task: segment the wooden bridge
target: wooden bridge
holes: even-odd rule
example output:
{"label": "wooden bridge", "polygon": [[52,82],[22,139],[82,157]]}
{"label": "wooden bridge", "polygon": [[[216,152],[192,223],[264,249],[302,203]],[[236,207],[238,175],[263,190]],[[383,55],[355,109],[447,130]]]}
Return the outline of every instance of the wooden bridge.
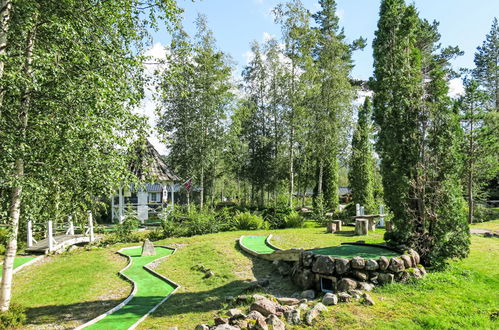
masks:
{"label": "wooden bridge", "polygon": [[53,223],[50,219],[47,223],[46,237],[43,239],[38,241],[33,238],[33,225],[31,221],[28,222],[27,241],[28,246],[26,249],[27,252],[36,253],[44,253],[46,254],[63,250],[69,246],[84,243],[89,243],[94,241],[93,220],[91,212],[88,213],[88,224],[86,229],[83,234],[75,234],[75,228],[70,218],[67,229],[64,234],[54,235]]}

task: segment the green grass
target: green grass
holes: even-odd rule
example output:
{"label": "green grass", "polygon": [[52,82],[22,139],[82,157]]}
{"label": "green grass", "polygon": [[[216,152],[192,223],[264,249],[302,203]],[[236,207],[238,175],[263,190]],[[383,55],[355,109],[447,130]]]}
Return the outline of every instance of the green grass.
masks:
{"label": "green grass", "polygon": [[85,329],[127,329],[135,323],[174,290],[174,286],[160,278],[152,274],[142,267],[155,260],[172,254],[173,250],[167,249],[160,247],[155,247],[156,252],[156,256],[141,256],[142,247],[123,250],[122,253],[131,257],[133,263],[123,273],[136,283],[137,287],[137,291],[134,297],[125,306],[96,323]]}
{"label": "green grass", "polygon": [[240,243],[245,247],[257,253],[262,254],[267,254],[271,253],[275,251],[276,250],[267,244],[266,240],[268,236],[244,236],[241,242]]}
{"label": "green grass", "polygon": [[472,224],[471,226],[472,228],[481,229],[485,229],[499,232],[499,219],[495,220],[480,223]]}
{"label": "green grass", "polygon": [[[16,256],[14,260],[14,269],[30,261],[35,259],[37,257],[31,256]],[[0,277],[2,277],[3,273],[3,265],[1,265],[0,268]]]}

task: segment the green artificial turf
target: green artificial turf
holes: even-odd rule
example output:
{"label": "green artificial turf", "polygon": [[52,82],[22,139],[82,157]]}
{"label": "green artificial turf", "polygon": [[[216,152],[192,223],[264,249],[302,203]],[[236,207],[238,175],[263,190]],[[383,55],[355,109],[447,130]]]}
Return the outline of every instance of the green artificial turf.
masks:
{"label": "green artificial turf", "polygon": [[358,256],[365,258],[378,258],[382,256],[389,257],[395,257],[400,255],[400,253],[397,253],[391,250],[380,247],[359,245],[339,245],[341,246],[336,246],[320,248],[312,250],[315,253],[323,255],[327,255],[344,258],[352,258]]}
{"label": "green artificial turf", "polygon": [[[36,258],[35,256],[16,256],[14,260],[14,269]],[[0,278],[3,274],[3,264],[0,268]]]}
{"label": "green artificial turf", "polygon": [[275,251],[275,249],[269,246],[266,242],[267,236],[244,236],[241,243],[243,246],[257,253],[262,254],[267,254],[271,253]]}
{"label": "green artificial turf", "polygon": [[137,291],[134,297],[127,304],[117,311],[107,316],[103,319],[88,327],[88,329],[127,329],[135,323],[175,289],[173,285],[154,275],[142,267],[147,264],[159,258],[172,254],[173,250],[161,247],[155,247],[156,251],[156,256],[141,256],[141,247],[137,248],[123,250],[122,253],[131,257],[132,261],[132,265],[123,272],[137,284]]}

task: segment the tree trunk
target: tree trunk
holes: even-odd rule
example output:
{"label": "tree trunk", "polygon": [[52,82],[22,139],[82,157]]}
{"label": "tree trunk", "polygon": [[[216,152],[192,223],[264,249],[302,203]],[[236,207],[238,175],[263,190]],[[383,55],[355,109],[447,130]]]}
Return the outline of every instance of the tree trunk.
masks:
{"label": "tree trunk", "polygon": [[202,211],[204,204],[204,167],[202,164],[201,169],[200,186],[201,191],[200,198],[200,207]]}
{"label": "tree trunk", "polygon": [[[11,202],[8,221],[10,229],[10,234],[7,243],[5,257],[3,267],[3,273],[0,290],[0,311],[4,312],[9,310],[10,305],[14,265],[14,261],[17,251],[17,239],[21,207],[22,193],[23,185],[22,180],[24,176],[24,158],[26,134],[28,119],[28,111],[30,103],[30,88],[28,85],[22,93],[18,117],[20,121],[19,130],[20,128],[19,155],[15,162],[14,176],[16,179],[11,191]],[[28,34],[25,56],[25,62],[23,70],[24,75],[31,80],[33,79],[32,65],[33,57],[33,50],[35,41],[37,14],[34,14],[33,18],[34,24],[31,30]]]}
{"label": "tree trunk", "polygon": [[[10,14],[12,10],[12,0],[1,0],[0,5],[0,81],[3,77],[4,69],[5,64],[2,58],[5,56],[7,47],[8,39],[8,32],[9,28]],[[1,119],[4,90],[3,88],[0,88],[0,117]]]}
{"label": "tree trunk", "polygon": [[474,168],[474,135],[473,137],[474,131],[474,123],[473,119],[474,115],[472,108],[472,111],[470,121],[470,129],[469,152],[469,156],[468,154],[469,161],[467,189],[468,195],[468,224],[472,224],[474,220],[474,201],[473,190]]}

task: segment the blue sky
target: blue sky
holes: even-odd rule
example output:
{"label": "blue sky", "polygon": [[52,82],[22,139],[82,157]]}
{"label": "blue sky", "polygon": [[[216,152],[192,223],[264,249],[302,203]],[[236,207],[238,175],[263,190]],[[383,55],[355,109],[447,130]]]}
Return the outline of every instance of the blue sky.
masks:
{"label": "blue sky", "polygon": [[[186,10],[183,15],[184,26],[189,34],[194,34],[195,28],[193,23],[198,13],[205,14],[217,40],[218,47],[223,51],[231,55],[238,66],[239,71],[246,63],[250,42],[254,40],[262,41],[266,33],[280,38],[280,27],[274,24],[270,10],[277,4],[284,1],[274,0],[203,0],[194,2],[187,0],[178,0],[178,5]],[[441,41],[443,45],[458,45],[466,54],[453,62],[456,68],[473,66],[473,55],[477,46],[481,44],[490,29],[494,16],[499,16],[499,0],[414,0],[421,17],[440,22]],[[360,36],[368,38],[368,47],[363,51],[354,53],[355,67],[352,74],[356,78],[366,79],[372,75],[372,52],[371,45],[376,28],[380,0],[337,0],[338,14],[340,18],[340,23],[345,29],[345,33],[348,39],[352,40]],[[170,41],[167,33],[159,30],[154,36],[154,42],[166,45]],[[309,10],[314,12],[319,8],[317,0],[301,0]]]}

